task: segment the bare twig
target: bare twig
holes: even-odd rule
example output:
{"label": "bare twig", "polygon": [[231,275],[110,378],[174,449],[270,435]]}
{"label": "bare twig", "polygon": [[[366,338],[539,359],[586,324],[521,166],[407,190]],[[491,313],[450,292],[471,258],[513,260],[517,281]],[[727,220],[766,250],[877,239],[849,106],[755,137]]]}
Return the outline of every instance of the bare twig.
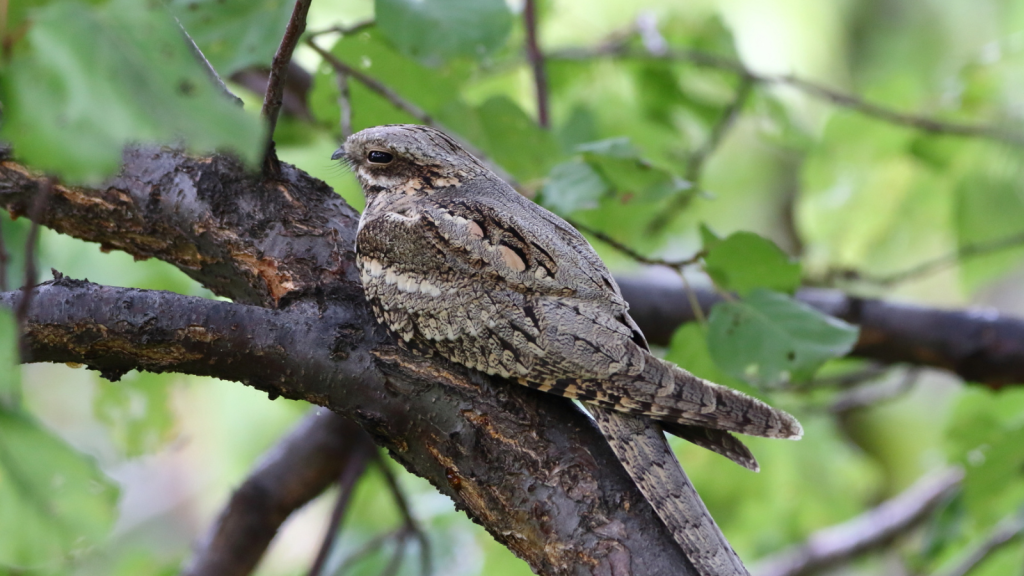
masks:
{"label": "bare twig", "polygon": [[924,116],[900,112],[849,94],[791,75],[774,75],[757,73],[745,67],[742,63],[698,50],[680,49],[667,50],[663,53],[653,53],[633,49],[627,45],[628,37],[620,37],[614,41],[606,42],[594,48],[566,49],[548,54],[548,58],[568,60],[585,60],[604,57],[632,59],[662,59],[685,62],[702,67],[712,68],[748,77],[756,83],[768,85],[786,85],[831,103],[883,121],[935,134],[988,139],[1024,148],[1024,134],[1008,131],[995,126],[975,125],[943,121]]}
{"label": "bare twig", "polygon": [[273,138],[275,129],[283,99],[284,85],[288,67],[295,47],[299,41],[305,29],[307,13],[312,0],[296,0],[294,8],[281,42],[271,64],[270,75],[261,113],[268,126],[267,144],[264,162],[264,174],[270,176],[276,176],[280,174],[280,165],[276,155]]}
{"label": "bare twig", "polygon": [[961,261],[1024,246],[1024,234],[1017,234],[1007,237],[964,246],[950,253],[893,274],[876,276],[865,274],[855,270],[833,270],[826,274],[824,284],[831,284],[838,279],[868,283],[883,287],[887,287],[932,274],[955,265]]}
{"label": "bare twig", "polygon": [[843,413],[860,408],[875,406],[881,403],[890,401],[900,397],[911,391],[919,379],[922,371],[917,368],[909,368],[901,377],[894,381],[884,381],[879,383],[856,387],[839,395],[829,407],[829,411],[834,414]]}
{"label": "bare twig", "polygon": [[7,268],[10,258],[3,235],[2,228],[2,220],[0,220],[0,291],[7,291],[8,287],[8,283]]}
{"label": "bare twig", "polygon": [[212,65],[178,19],[175,19],[191,50],[194,56],[204,68],[210,78],[224,95],[231,101],[239,107],[243,107],[243,101],[228,88]]}
{"label": "bare twig", "polygon": [[948,570],[937,574],[936,576],[965,576],[971,572],[995,551],[1019,538],[1024,532],[1024,508],[1000,521],[978,547],[970,551],[964,559]]}
{"label": "bare twig", "polygon": [[846,522],[813,533],[804,543],[782,551],[761,561],[753,572],[758,576],[806,576],[848,561],[864,553],[884,547],[901,535],[906,533],[922,521],[939,505],[958,489],[965,473],[959,468],[951,468],[920,480],[902,493],[874,508]]}
{"label": "bare twig", "polygon": [[547,81],[544,66],[544,57],[539,47],[537,39],[537,13],[536,0],[526,0],[523,14],[526,33],[526,50],[534,78],[538,115],[538,122],[540,127],[549,128]]}
{"label": "bare twig", "polygon": [[418,106],[402,97],[395,91],[375,78],[344,62],[312,41],[307,39],[306,44],[316,52],[339,74],[344,74],[357,80],[373,92],[384,98],[395,107],[411,116],[421,123],[441,130],[456,138],[463,147],[482,162],[497,175],[514,187],[519,187],[515,179],[503,169],[492,161],[487,155],[476,147],[462,139]]}
{"label": "bare twig", "polygon": [[322,543],[314,562],[310,569],[309,576],[320,576],[329,556],[349,503],[357,481],[365,469],[367,460],[374,452],[369,445],[360,444],[352,453],[338,480],[339,494],[327,526]]}
{"label": "bare twig", "polygon": [[421,575],[426,576],[432,575],[432,562],[430,545],[426,534],[412,515],[408,502],[395,476],[384,460],[378,453],[377,460],[378,467],[385,478],[394,499],[403,517],[403,523],[405,530],[419,541],[421,550]]}
{"label": "bare twig", "polygon": [[384,98],[395,107],[408,114],[423,124],[434,127],[439,127],[438,122],[425,111],[402,97],[396,92],[375,78],[344,62],[309,39],[305,43],[319,54],[337,73],[346,75],[356,79],[372,91]]}
{"label": "bare twig", "polygon": [[342,36],[349,36],[363,31],[375,25],[375,20],[365,20],[349,26],[342,26],[338,25],[320,30],[308,32],[305,38],[312,39],[327,34],[336,33]]}
{"label": "bare twig", "polygon": [[352,109],[348,79],[348,75],[339,71],[336,74],[336,80],[339,91],[338,103],[340,111],[339,124],[342,141],[346,139],[353,133],[352,122]]}
{"label": "bare twig", "polygon": [[20,348],[22,357],[27,357],[27,345],[24,335],[28,312],[34,292],[32,288],[38,283],[38,277],[36,257],[39,232],[39,221],[46,208],[53,186],[53,181],[48,177],[43,179],[34,199],[28,216],[32,222],[25,246],[24,263],[24,285],[22,291],[23,295],[15,310],[15,318],[19,327],[20,341]]}
{"label": "bare twig", "polygon": [[578,230],[592,236],[641,264],[658,265],[680,270],[684,268],[698,263],[707,253],[703,250],[699,251],[689,258],[682,260],[668,260],[657,258],[651,258],[643,255],[626,245],[616,240],[607,234],[573,220],[567,220],[570,224]]}
{"label": "bare twig", "polygon": [[649,230],[654,233],[662,231],[679,213],[685,209],[700,190],[704,167],[709,156],[718,148],[725,136],[741,114],[743,108],[751,95],[755,82],[750,75],[742,74],[733,99],[723,111],[722,115],[712,128],[706,141],[689,156],[684,177],[692,185],[687,189],[680,191],[658,215],[650,223]]}
{"label": "bare twig", "polygon": [[365,456],[359,461],[357,453],[368,454],[374,451],[372,440],[355,422],[324,409],[314,408],[299,424],[264,455],[245,481],[234,493],[214,524],[199,544],[194,557],[183,571],[181,576],[244,576],[252,572],[281,525],[292,513],[320,494],[345,471],[365,468]]}

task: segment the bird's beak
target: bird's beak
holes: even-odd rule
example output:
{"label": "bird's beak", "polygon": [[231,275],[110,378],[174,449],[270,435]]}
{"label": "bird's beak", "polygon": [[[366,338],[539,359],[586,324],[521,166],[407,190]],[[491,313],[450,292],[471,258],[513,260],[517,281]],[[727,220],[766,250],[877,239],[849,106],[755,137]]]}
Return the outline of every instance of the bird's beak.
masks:
{"label": "bird's beak", "polygon": [[331,157],[331,160],[338,160],[344,157],[345,153],[343,146],[334,152]]}

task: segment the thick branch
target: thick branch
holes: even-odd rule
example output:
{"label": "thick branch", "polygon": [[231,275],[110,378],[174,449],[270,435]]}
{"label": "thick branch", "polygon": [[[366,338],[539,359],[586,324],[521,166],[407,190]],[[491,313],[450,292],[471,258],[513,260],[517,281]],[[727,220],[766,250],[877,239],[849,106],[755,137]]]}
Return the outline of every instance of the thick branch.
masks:
{"label": "thick branch", "polygon": [[[807,288],[797,292],[797,299],[826,313],[860,326],[862,334],[851,355],[890,363],[908,363],[945,369],[955,373],[967,380],[998,388],[1004,385],[1024,383],[1024,321],[987,310],[971,310],[951,311],[847,295],[839,291]],[[682,286],[656,283],[630,278],[623,278],[618,280],[624,296],[631,305],[630,313],[652,343],[667,345],[676,327],[695,318]],[[698,299],[705,310],[722,298],[710,289],[697,289]]]}
{"label": "thick branch", "polygon": [[[284,311],[158,292],[107,287],[63,279],[39,287],[29,310],[27,339],[33,361],[80,362],[115,377],[130,368],[208,375],[244,382],[271,394],[316,402],[353,419],[408,469],[426,478],[541,574],[691,574],[690,565],[620,465],[593,424],[572,403],[507,382],[493,382],[479,374],[441,361],[413,357],[392,347],[366,316],[363,301],[330,299],[297,302]],[[20,291],[2,295],[4,305],[16,306]]]}
{"label": "thick branch", "polygon": [[247,479],[234,493],[214,525],[197,546],[196,554],[182,574],[186,576],[243,576],[251,574],[280,526],[290,514],[314,498],[335,482],[343,470],[357,465],[361,471],[366,460],[354,461],[353,454],[373,451],[372,440],[353,422],[324,409],[311,413],[293,430],[265,455]]}

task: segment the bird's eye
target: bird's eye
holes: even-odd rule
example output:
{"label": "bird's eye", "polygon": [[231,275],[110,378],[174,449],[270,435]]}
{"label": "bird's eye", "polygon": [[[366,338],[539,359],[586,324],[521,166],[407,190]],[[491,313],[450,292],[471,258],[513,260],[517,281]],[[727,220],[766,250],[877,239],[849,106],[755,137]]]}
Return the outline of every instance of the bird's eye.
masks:
{"label": "bird's eye", "polygon": [[394,157],[393,155],[387,152],[376,150],[368,152],[367,159],[370,163],[377,164],[387,164],[393,161]]}

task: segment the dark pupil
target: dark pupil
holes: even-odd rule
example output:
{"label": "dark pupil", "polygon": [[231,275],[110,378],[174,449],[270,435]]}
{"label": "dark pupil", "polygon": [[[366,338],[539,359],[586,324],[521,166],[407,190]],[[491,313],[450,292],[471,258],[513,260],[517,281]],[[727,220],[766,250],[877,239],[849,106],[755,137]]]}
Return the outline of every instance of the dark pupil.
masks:
{"label": "dark pupil", "polygon": [[393,155],[389,153],[381,151],[370,151],[368,155],[368,160],[372,163],[386,164],[393,160]]}

